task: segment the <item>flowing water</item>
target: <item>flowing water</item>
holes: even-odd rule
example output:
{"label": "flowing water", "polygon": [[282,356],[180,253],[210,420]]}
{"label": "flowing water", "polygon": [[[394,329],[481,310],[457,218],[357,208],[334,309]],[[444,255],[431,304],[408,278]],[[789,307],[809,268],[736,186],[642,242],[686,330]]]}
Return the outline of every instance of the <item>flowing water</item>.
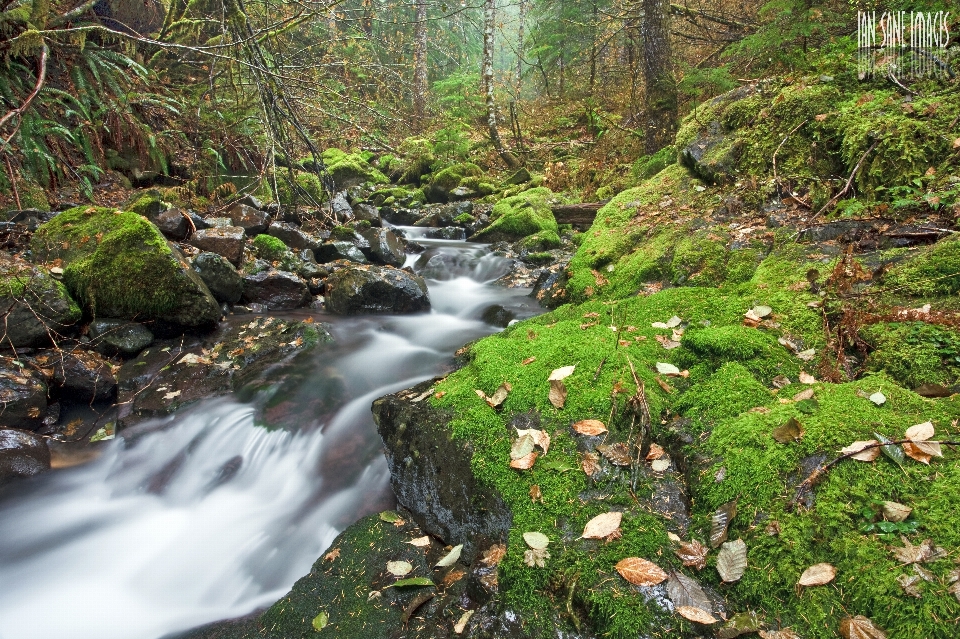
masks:
{"label": "flowing water", "polygon": [[[417,239],[428,251],[407,261],[428,280],[433,311],[416,316],[316,317],[329,324],[336,342],[295,361],[246,394],[204,402],[167,420],[138,425],[106,445],[98,459],[78,467],[54,471],[22,483],[0,497],[0,639],[154,639],[214,620],[241,616],[281,598],[347,524],[392,504],[388,472],[370,412],[371,401],[449,369],[454,351],[468,341],[498,330],[479,319],[486,308],[498,303],[522,318],[539,312],[526,290],[497,288],[490,283],[510,269],[512,262],[490,254],[486,247],[458,242]],[[272,419],[285,427],[264,428]]]}

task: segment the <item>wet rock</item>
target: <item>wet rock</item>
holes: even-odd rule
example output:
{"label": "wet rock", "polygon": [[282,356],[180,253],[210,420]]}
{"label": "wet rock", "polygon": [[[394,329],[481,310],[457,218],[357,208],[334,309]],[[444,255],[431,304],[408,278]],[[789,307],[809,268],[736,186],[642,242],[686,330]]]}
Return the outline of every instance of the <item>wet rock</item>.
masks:
{"label": "wet rock", "polygon": [[380,208],[380,214],[382,218],[395,225],[406,226],[414,225],[423,215],[423,211],[418,209],[400,208],[394,208],[385,206]]}
{"label": "wet rock", "polygon": [[99,352],[110,356],[119,355],[126,357],[134,356],[152,343],[154,339],[154,334],[141,324],[125,320],[118,319],[98,318],[90,324],[88,332],[91,346]]}
{"label": "wet rock", "polygon": [[271,223],[271,216],[265,212],[244,204],[238,203],[232,206],[227,210],[226,215],[232,222],[234,226],[243,228],[248,236],[254,236],[266,232]]}
{"label": "wet rock", "polygon": [[[728,182],[733,178],[740,151],[734,132],[726,131],[720,122],[715,120],[706,123],[697,134],[679,153],[679,162],[699,178],[706,182],[716,184]],[[757,91],[753,85],[746,85],[716,97],[707,103],[708,108],[713,108],[718,104],[739,101],[752,95]]]}
{"label": "wet rock", "polygon": [[40,368],[53,370],[52,385],[58,390],[61,397],[86,403],[108,399],[114,396],[117,381],[113,374],[110,364],[97,354],[80,349],[70,351],[60,350],[40,350],[32,359]]}
{"label": "wet rock", "polygon": [[376,207],[368,203],[359,203],[354,206],[354,212],[355,218],[359,221],[369,221],[372,226],[378,227],[382,225],[380,215]]}
{"label": "wet rock", "polygon": [[469,442],[454,440],[450,437],[448,423],[450,416],[430,406],[429,402],[416,400],[433,389],[434,381],[428,381],[400,393],[383,397],[374,401],[371,409],[383,442],[391,477],[391,484],[399,503],[409,510],[420,527],[449,544],[464,544],[462,558],[471,563],[480,550],[496,543],[505,543],[512,520],[512,514],[500,495],[477,480],[471,470],[472,449]]}
{"label": "wet rock", "polygon": [[47,386],[39,372],[19,361],[8,357],[0,357],[0,428],[14,428],[26,430],[35,430],[41,426],[47,405]]}
{"label": "wet rock", "polygon": [[187,219],[185,212],[180,209],[169,209],[158,214],[151,219],[163,235],[172,240],[179,241],[185,239],[191,230],[191,226]]}
{"label": "wet rock", "polygon": [[367,260],[363,253],[354,243],[347,241],[339,240],[322,244],[315,252],[316,258],[318,262],[323,263],[331,262],[337,260],[346,260],[361,264],[366,264]]}
{"label": "wet rock", "polygon": [[0,213],[0,220],[13,224],[17,224],[21,225],[27,230],[34,231],[42,224],[55,217],[56,212],[46,211],[35,209],[25,209],[23,210],[15,210],[4,213]]}
{"label": "wet rock", "polygon": [[0,487],[16,479],[36,475],[50,468],[50,453],[45,440],[31,432],[17,429],[0,429]]}
{"label": "wet rock", "polygon": [[243,279],[231,263],[225,258],[215,253],[205,252],[197,256],[193,261],[193,267],[216,299],[220,302],[234,304],[240,300],[244,288]]}
{"label": "wet rock", "polygon": [[494,326],[505,327],[509,325],[510,321],[516,318],[516,314],[500,305],[491,305],[484,310],[481,317],[483,321]]}
{"label": "wet rock", "polygon": [[339,192],[332,197],[331,206],[335,220],[341,223],[354,219],[354,211],[347,198],[345,192]]}
{"label": "wet rock", "polygon": [[314,252],[308,249],[305,249],[299,253],[300,265],[297,272],[302,277],[307,280],[318,278],[324,278],[330,273],[327,269],[316,262]]}
{"label": "wet rock", "polygon": [[566,302],[565,288],[567,281],[566,264],[562,264],[543,269],[538,277],[531,293],[545,308],[555,308]]}
{"label": "wet rock", "polygon": [[255,209],[268,212],[263,203],[260,199],[251,194],[246,194],[235,203],[245,205]]}
{"label": "wet rock", "polygon": [[426,238],[431,239],[462,240],[466,239],[466,231],[464,228],[455,226],[446,227],[431,229],[426,232]]}
{"label": "wet rock", "polygon": [[296,250],[310,249],[315,251],[321,244],[318,239],[304,232],[294,224],[283,222],[274,222],[270,227],[268,231],[269,235],[277,238],[284,242],[289,248]]}
{"label": "wet rock", "polygon": [[200,230],[189,239],[189,244],[202,250],[215,253],[225,258],[237,268],[242,263],[245,244],[245,232],[243,228],[235,226],[213,226],[208,229]]}
{"label": "wet rock", "polygon": [[395,266],[401,266],[404,262],[406,257],[403,245],[398,237],[390,229],[376,228],[370,228],[359,232],[369,242],[369,247],[364,253],[373,262]]}
{"label": "wet rock", "polygon": [[255,303],[264,305],[268,310],[294,309],[304,305],[308,302],[310,297],[308,288],[305,282],[292,273],[270,269],[251,275],[245,275],[243,279],[243,289],[242,300],[246,303]]}
{"label": "wet rock", "polygon": [[374,313],[410,313],[428,310],[430,305],[426,284],[422,278],[402,270],[390,267],[362,266],[351,266],[338,270],[326,279],[326,306],[328,311],[343,315]]}
{"label": "wet rock", "polygon": [[42,267],[35,267],[21,260],[0,252],[0,315],[5,315],[4,336],[2,343],[6,346],[12,345],[17,348],[31,348],[49,344],[51,335],[63,332],[81,318],[80,307],[73,301],[64,285]]}
{"label": "wet rock", "polygon": [[267,368],[332,340],[329,333],[319,324],[281,320],[271,317],[257,317],[250,320],[248,315],[241,321],[224,322],[218,330],[202,341],[196,340],[181,346],[180,340],[164,346],[156,345],[143,351],[135,358],[124,363],[117,375],[120,424],[125,427],[149,417],[164,415],[196,401],[236,391],[249,382],[261,378]]}

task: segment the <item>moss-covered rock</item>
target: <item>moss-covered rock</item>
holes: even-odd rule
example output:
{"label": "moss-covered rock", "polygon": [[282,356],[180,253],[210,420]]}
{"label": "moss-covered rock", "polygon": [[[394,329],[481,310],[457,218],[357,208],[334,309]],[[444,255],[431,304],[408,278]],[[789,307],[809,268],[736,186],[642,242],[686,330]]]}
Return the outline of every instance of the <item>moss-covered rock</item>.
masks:
{"label": "moss-covered rock", "polygon": [[152,224],[138,214],[97,207],[78,207],[64,212],[38,229],[30,242],[37,259],[48,261],[59,259],[65,264],[64,282],[73,297],[81,302],[92,316],[99,316],[154,321],[153,329],[177,331],[187,328],[211,328],[222,317],[219,305],[202,281],[175,247],[167,242]]}
{"label": "moss-covered rock", "polygon": [[368,163],[362,154],[345,152],[339,149],[332,148],[323,152],[321,157],[338,191],[351,187],[368,183],[380,184],[390,182],[384,174]]}
{"label": "moss-covered rock", "polygon": [[0,344],[17,348],[28,348],[46,345],[81,318],[80,308],[69,295],[63,283],[53,278],[46,269],[35,267],[21,260],[0,254],[0,312],[5,318],[3,338]]}
{"label": "moss-covered rock", "polygon": [[873,349],[866,362],[867,368],[877,371],[883,370],[904,387],[914,389],[924,384],[954,385],[960,378],[960,335],[956,330],[921,322],[903,322],[878,324],[865,327],[860,333]]}
{"label": "moss-covered rock", "polygon": [[483,171],[475,164],[467,162],[452,165],[441,170],[433,175],[424,191],[428,202],[439,203],[444,203],[450,200],[450,192],[459,187],[464,179],[482,177]]}
{"label": "moss-covered rock", "polygon": [[491,223],[472,237],[471,241],[485,242],[504,241],[515,241],[536,233],[545,232],[557,235],[559,230],[551,209],[551,200],[555,195],[544,186],[522,192],[518,195],[500,200],[491,211]]}
{"label": "moss-covered rock", "polygon": [[884,277],[884,285],[893,295],[915,297],[935,297],[956,295],[960,288],[960,240],[952,237],[940,241],[931,246],[917,249],[908,258],[893,266]]}
{"label": "moss-covered rock", "polygon": [[325,202],[326,195],[321,178],[314,173],[306,171],[295,171],[293,180],[297,188],[291,186],[288,173],[282,172],[276,179],[276,200],[279,204],[290,206],[298,203],[306,205]]}
{"label": "moss-covered rock", "polygon": [[400,154],[402,158],[396,170],[399,182],[417,184],[422,176],[426,175],[430,172],[432,164],[436,161],[433,145],[428,139],[412,137],[402,141],[398,148]]}

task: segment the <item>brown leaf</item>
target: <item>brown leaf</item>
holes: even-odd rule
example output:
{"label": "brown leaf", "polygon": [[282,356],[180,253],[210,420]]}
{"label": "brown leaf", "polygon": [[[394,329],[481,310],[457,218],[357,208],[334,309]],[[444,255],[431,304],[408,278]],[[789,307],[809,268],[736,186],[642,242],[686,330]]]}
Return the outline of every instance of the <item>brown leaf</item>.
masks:
{"label": "brown leaf", "polygon": [[948,397],[952,395],[951,391],[944,386],[937,384],[929,383],[925,383],[913,390],[918,395],[929,398],[937,398]]}
{"label": "brown leaf", "polygon": [[678,341],[672,340],[664,335],[659,334],[655,336],[656,341],[660,343],[665,349],[670,350],[677,348],[682,344]]}
{"label": "brown leaf", "polygon": [[926,539],[918,546],[914,546],[906,537],[901,535],[901,539],[904,544],[904,547],[893,547],[891,550],[897,560],[906,565],[913,563],[922,563],[930,561],[934,561],[942,556],[945,552],[940,548],[935,548],[931,539]]}
{"label": "brown leaf", "polygon": [[536,361],[536,357],[531,357],[524,359],[521,363],[521,365],[526,366],[535,361]]}
{"label": "brown leaf", "polygon": [[539,485],[534,484],[530,487],[529,492],[530,497],[533,502],[540,501],[541,503],[543,502],[542,493]]}
{"label": "brown leaf", "polygon": [[882,512],[885,520],[892,522],[901,522],[905,520],[913,510],[911,508],[897,502],[885,501],[882,505]]}
{"label": "brown leaf", "polygon": [[887,639],[885,632],[873,624],[870,619],[861,615],[853,617],[847,617],[841,620],[840,625],[840,634],[846,639]]}
{"label": "brown leaf", "polygon": [[515,469],[526,470],[532,468],[538,456],[538,453],[534,451],[523,457],[511,460],[510,467]]}
{"label": "brown leaf", "polygon": [[646,457],[646,461],[650,461],[658,459],[664,455],[665,453],[664,449],[659,445],[655,443],[651,443],[649,452]]}
{"label": "brown leaf", "polygon": [[542,449],[544,454],[547,454],[549,450],[551,439],[548,433],[545,431],[537,429],[527,429],[525,430],[517,429],[518,437],[522,438],[526,436],[530,436],[536,446],[538,446]]}
{"label": "brown leaf", "polygon": [[505,382],[498,387],[493,396],[487,399],[487,403],[494,408],[499,408],[503,404],[512,388],[509,382]]}
{"label": "brown leaf", "polygon": [[718,548],[727,538],[728,528],[731,522],[735,518],[737,511],[736,499],[723,505],[712,515],[711,520],[710,544],[712,548]]}
{"label": "brown leaf", "polygon": [[960,581],[954,581],[947,590],[947,592],[954,595],[956,599],[960,602]]}
{"label": "brown leaf", "polygon": [[780,630],[760,630],[758,634],[763,639],[801,639],[791,628],[784,628]]}
{"label": "brown leaf", "polygon": [[814,394],[814,389],[808,388],[794,395],[792,399],[797,402],[813,398]]}
{"label": "brown leaf", "polygon": [[594,453],[584,453],[581,458],[581,467],[586,475],[591,477],[597,473],[600,469],[599,464],[599,456]]}
{"label": "brown leaf", "polygon": [[819,114],[814,116],[814,119],[818,122],[822,122],[826,120],[828,116],[828,114]]}
{"label": "brown leaf", "polygon": [[667,394],[673,393],[674,389],[668,384],[658,375],[654,379],[664,392],[669,393]]}
{"label": "brown leaf", "polygon": [[921,594],[920,590],[918,586],[922,580],[920,576],[916,575],[910,575],[902,574],[897,577],[897,581],[903,589],[906,594],[913,597],[920,598]]}
{"label": "brown leaf", "polygon": [[815,586],[824,585],[832,581],[836,575],[836,571],[835,567],[828,563],[820,563],[809,567],[801,575],[798,582],[799,586]]}
{"label": "brown leaf", "polygon": [[599,313],[595,312],[590,312],[583,315],[584,318],[599,318]]}
{"label": "brown leaf", "polygon": [[730,583],[738,581],[743,575],[747,567],[747,548],[745,542],[741,539],[736,540],[723,543],[717,558],[717,570],[724,582]]}
{"label": "brown leaf", "polygon": [[799,379],[800,383],[807,384],[815,384],[817,380],[814,376],[809,374],[802,370],[799,374]]}
{"label": "brown leaf", "polygon": [[480,562],[487,566],[491,567],[499,564],[502,559],[506,556],[507,547],[503,544],[495,544],[485,551],[484,551]]}
{"label": "brown leaf", "polygon": [[787,444],[792,441],[797,441],[803,436],[804,430],[802,424],[796,418],[792,417],[786,423],[773,430],[772,435],[776,442]]}
{"label": "brown leaf", "polygon": [[586,419],[573,423],[572,428],[579,434],[590,436],[596,436],[608,431],[602,421],[594,419]]}
{"label": "brown leaf", "polygon": [[674,606],[688,606],[697,607],[706,610],[712,610],[712,606],[711,601],[699,583],[694,579],[678,571],[671,571],[669,580],[667,583],[667,594]]}
{"label": "brown leaf", "polygon": [[466,574],[466,570],[459,568],[454,568],[447,573],[444,577],[442,581],[443,588],[446,588],[463,578]]}
{"label": "brown leaf", "polygon": [[335,548],[329,552],[324,555],[324,561],[332,561],[339,557],[340,553],[340,548]]}
{"label": "brown leaf", "polygon": [[706,560],[709,550],[704,544],[693,538],[690,542],[684,542],[674,551],[677,556],[682,562],[684,566],[690,567],[694,567],[698,570],[702,570],[706,565]]}
{"label": "brown leaf", "polygon": [[619,466],[631,466],[632,460],[629,448],[625,443],[619,442],[611,445],[600,445],[596,447],[596,450],[612,463]]}
{"label": "brown leaf", "polygon": [[[880,443],[876,440],[866,440],[862,441],[855,441],[850,445],[841,449],[841,453],[845,455],[852,453],[858,453],[851,455],[852,459],[865,462],[871,462],[877,459],[880,454],[880,448],[876,445]],[[865,448],[868,446],[876,446],[872,448]]]}
{"label": "brown leaf", "polygon": [[703,609],[690,606],[680,606],[675,608],[676,612],[684,618],[696,623],[707,625],[719,622],[719,619],[715,618],[711,613]]}
{"label": "brown leaf", "polygon": [[932,456],[920,449],[919,445],[909,442],[905,442],[902,446],[905,455],[919,462],[929,465]]}
{"label": "brown leaf", "polygon": [[556,380],[550,380],[549,402],[557,409],[563,409],[567,395],[567,391],[562,381]]}
{"label": "brown leaf", "polygon": [[650,586],[658,584],[662,582],[668,578],[667,573],[654,563],[642,558],[634,557],[629,557],[618,562],[615,567],[621,576],[633,585],[642,586]]}
{"label": "brown leaf", "polygon": [[588,521],[581,537],[589,539],[598,539],[607,537],[615,532],[620,526],[622,516],[622,512],[611,511],[597,516]]}

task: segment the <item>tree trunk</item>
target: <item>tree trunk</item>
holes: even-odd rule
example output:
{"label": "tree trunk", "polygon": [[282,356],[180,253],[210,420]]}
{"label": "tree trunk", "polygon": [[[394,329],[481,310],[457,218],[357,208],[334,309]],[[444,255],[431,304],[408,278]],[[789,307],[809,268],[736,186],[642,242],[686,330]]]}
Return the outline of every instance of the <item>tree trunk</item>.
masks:
{"label": "tree trunk", "polygon": [[517,100],[519,100],[522,86],[522,68],[524,37],[524,30],[526,14],[526,0],[520,0],[519,9],[519,22],[517,40],[517,64],[515,74],[515,95]]}
{"label": "tree trunk", "polygon": [[676,132],[678,101],[676,83],[671,70],[672,53],[670,40],[669,17],[669,0],[642,0],[643,22],[642,38],[644,59],[643,60],[645,136],[645,153],[651,154],[672,143]]}
{"label": "tree trunk", "polygon": [[490,138],[494,148],[509,168],[515,168],[519,166],[519,161],[504,147],[497,128],[496,109],[494,98],[493,60],[494,46],[495,10],[495,0],[484,0],[484,42],[482,64],[482,74],[485,97]]}
{"label": "tree trunk", "polygon": [[413,108],[414,130],[418,133],[422,132],[425,126],[428,76],[427,71],[427,9],[426,0],[416,0],[416,17],[414,39]]}

